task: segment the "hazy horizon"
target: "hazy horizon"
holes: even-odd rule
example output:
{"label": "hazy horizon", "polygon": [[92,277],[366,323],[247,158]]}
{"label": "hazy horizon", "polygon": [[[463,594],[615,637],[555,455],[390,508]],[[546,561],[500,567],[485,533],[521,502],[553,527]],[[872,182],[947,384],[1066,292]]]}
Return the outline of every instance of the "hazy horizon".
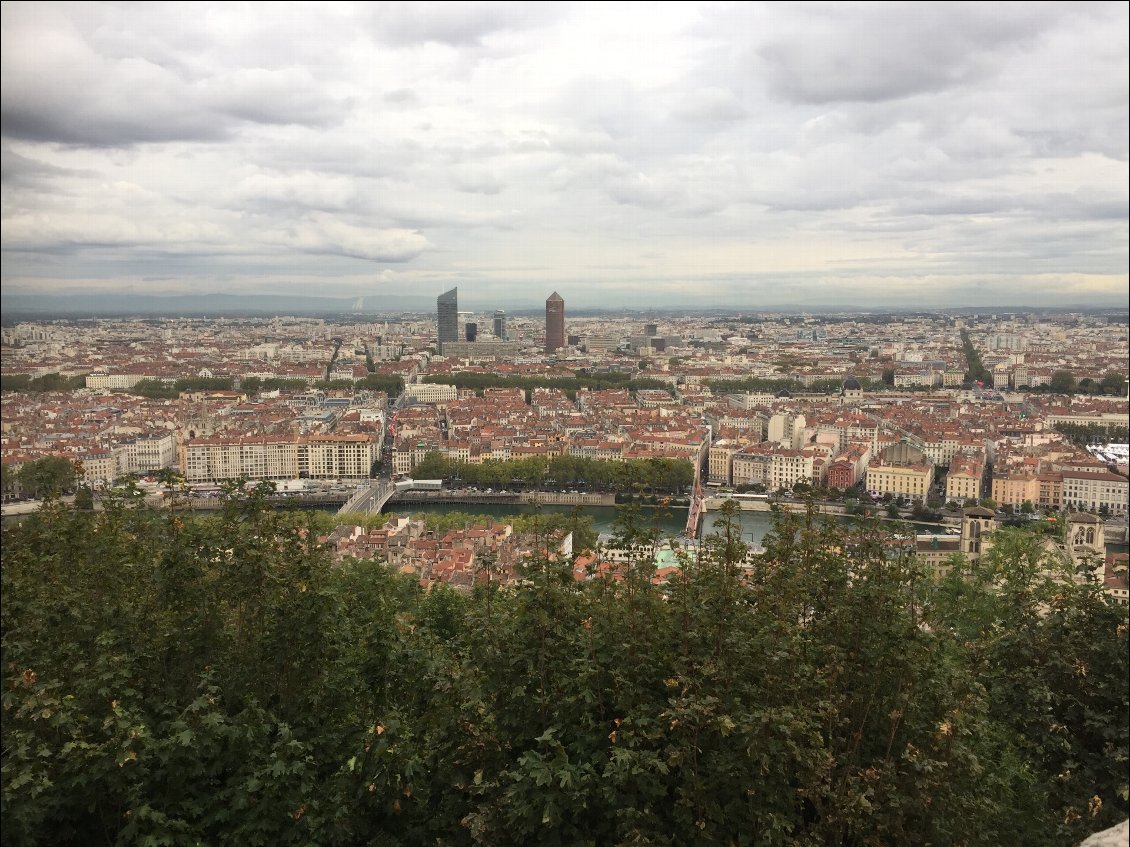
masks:
{"label": "hazy horizon", "polygon": [[826,308],[1123,307],[1130,282],[1130,50],[1127,3],[1078,4],[632,4],[414,3],[305,5],[4,3],[2,13],[2,282],[6,296],[206,295],[211,294],[431,299],[454,284],[470,308],[533,308],[556,288],[572,308]]}

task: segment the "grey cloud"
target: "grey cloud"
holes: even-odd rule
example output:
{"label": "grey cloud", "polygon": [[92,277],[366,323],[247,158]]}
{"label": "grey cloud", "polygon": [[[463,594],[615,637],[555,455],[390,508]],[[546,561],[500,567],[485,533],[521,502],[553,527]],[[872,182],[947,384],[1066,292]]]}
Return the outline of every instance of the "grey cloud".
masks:
{"label": "grey cloud", "polygon": [[971,217],[990,215],[999,218],[1008,217],[1019,222],[1025,219],[1035,221],[1092,221],[1097,222],[1125,220],[1130,212],[1130,204],[1126,196],[1117,196],[1109,192],[1090,194],[1055,192],[1042,194],[1029,192],[964,194],[954,193],[924,192],[911,194],[893,203],[888,212],[896,217],[915,216],[942,216]]}
{"label": "grey cloud", "polygon": [[1021,46],[1042,32],[1060,13],[1053,7],[1035,7],[1028,4],[915,4],[911,10],[901,4],[810,6],[801,8],[812,12],[788,38],[780,38],[756,50],[769,76],[770,89],[781,98],[798,103],[817,104],[845,101],[883,101],[942,90],[976,81],[995,72],[1003,58],[1001,54]]}
{"label": "grey cloud", "polygon": [[470,166],[456,168],[453,172],[453,183],[457,190],[462,192],[489,195],[499,194],[503,189],[503,184],[497,176],[482,168]]}
{"label": "grey cloud", "polygon": [[1015,210],[1022,204],[1016,196],[994,195],[948,195],[932,193],[922,193],[899,202],[893,210],[896,215],[949,215],[964,216],[994,214]]}
{"label": "grey cloud", "polygon": [[353,233],[341,235],[332,232],[310,240],[300,237],[291,241],[292,246],[304,251],[318,254],[327,253],[368,260],[391,263],[401,263],[411,261],[430,245],[419,233],[407,231],[391,231],[376,233]]}
{"label": "grey cloud", "polygon": [[60,167],[38,159],[27,157],[13,151],[6,143],[0,151],[0,180],[5,186],[20,187],[33,187],[39,190],[58,190],[55,186],[57,178],[89,178],[97,175],[92,170]]}
{"label": "grey cloud", "polygon": [[139,54],[120,56],[100,54],[83,33],[73,26],[51,29],[32,15],[25,19],[17,15],[5,28],[0,66],[0,113],[4,137],[63,144],[108,147],[171,141],[220,141],[231,138],[243,123],[325,126],[343,118],[350,105],[328,94],[305,69],[213,68],[201,77],[182,67],[161,64]]}
{"label": "grey cloud", "polygon": [[552,21],[560,12],[557,3],[461,2],[394,2],[375,5],[371,13],[371,22],[374,33],[380,41],[393,45],[412,45],[433,42],[455,47],[478,46],[488,36],[496,32],[527,29]]}
{"label": "grey cloud", "polygon": [[706,122],[713,123],[725,123],[744,120],[749,114],[732,91],[714,87],[695,91],[686,96],[673,110],[673,116],[679,120],[694,123]]}
{"label": "grey cloud", "polygon": [[385,93],[384,98],[385,102],[398,105],[413,105],[419,102],[419,98],[414,90],[406,88],[401,88]]}
{"label": "grey cloud", "polygon": [[324,127],[340,121],[351,106],[347,100],[332,97],[319,87],[307,71],[296,69],[273,71],[261,69],[240,69],[228,75],[210,78],[201,88],[200,105],[204,108],[251,123],[268,124],[290,124],[311,127]]}
{"label": "grey cloud", "polygon": [[675,187],[641,173],[618,176],[607,181],[605,191],[610,198],[618,203],[649,209],[661,209],[672,205],[681,199],[681,192]]}
{"label": "grey cloud", "polygon": [[[577,283],[569,302],[583,302],[585,287],[672,297],[690,283],[713,299],[744,299],[746,283],[776,297],[785,282],[813,302],[829,284],[855,298],[888,286],[913,291],[930,274],[929,296],[942,300],[978,268],[994,280],[1072,269],[1126,279],[1127,4],[1068,5],[732,4],[593,7],[455,3],[321,6],[3,4],[2,62],[4,285],[34,286],[37,275],[56,279],[178,274],[184,279],[221,279],[233,291],[291,277],[371,279],[376,265],[396,263],[387,286],[466,278],[523,292],[531,274]],[[749,274],[766,263],[805,272]]]}

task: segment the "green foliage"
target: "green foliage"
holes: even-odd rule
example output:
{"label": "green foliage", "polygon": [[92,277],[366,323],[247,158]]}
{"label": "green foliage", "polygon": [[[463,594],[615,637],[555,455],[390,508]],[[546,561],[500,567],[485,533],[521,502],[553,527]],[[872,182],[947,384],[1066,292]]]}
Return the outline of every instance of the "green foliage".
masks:
{"label": "green foliage", "polygon": [[[926,582],[913,556],[885,546],[878,526],[845,528],[808,515],[780,515],[762,556],[747,561],[734,503],[723,507],[700,550],[679,550],[682,568],[662,582],[645,547],[659,534],[631,507],[620,513],[618,542],[645,546],[611,578],[577,581],[568,562],[537,553],[522,565],[525,582],[507,589],[484,577],[470,593],[430,590],[374,561],[330,562],[311,515],[267,510],[268,486],[240,496],[233,485],[221,511],[207,518],[135,507],[130,497],[110,498],[100,512],[80,512],[56,503],[2,532],[3,761],[0,800],[5,844],[475,845],[958,844],[1070,845],[1127,814],[1127,626],[1125,610],[1104,604],[1097,590],[1050,578],[1055,567],[1033,534],[1004,532],[965,578]],[[552,550],[555,529],[541,517],[530,523],[540,551]]]}
{"label": "green foliage", "polygon": [[[839,379],[816,380],[807,385],[797,380],[789,378],[774,379],[758,377],[750,377],[743,379],[718,379],[706,380],[705,383],[714,394],[776,392],[780,391],[822,393],[839,392],[843,381]],[[868,380],[862,380],[863,384]]]}
{"label": "green foliage", "polygon": [[94,507],[94,499],[93,492],[89,486],[83,485],[76,490],[73,504],[76,509],[85,510],[92,510]]}
{"label": "green foliage", "polygon": [[20,469],[17,476],[23,496],[33,498],[56,497],[74,490],[78,474],[75,465],[71,460],[57,456],[48,456],[24,464]]}
{"label": "green foliage", "polygon": [[233,379],[229,377],[187,377],[177,379],[171,383],[161,379],[143,379],[136,383],[129,391],[134,394],[151,399],[177,399],[182,392],[189,391],[230,391],[233,387]]}
{"label": "green foliage", "polygon": [[1076,389],[1076,380],[1074,376],[1071,372],[1064,370],[1058,370],[1052,373],[1050,384],[1051,390],[1056,393],[1073,394]]}
{"label": "green foliage", "polygon": [[631,376],[620,372],[594,373],[586,371],[576,371],[573,377],[509,376],[478,372],[463,372],[425,376],[423,382],[454,385],[461,389],[473,389],[480,393],[487,388],[520,388],[527,392],[540,387],[560,389],[573,397],[578,389],[603,390],[613,388],[622,388],[632,391],[643,389],[656,389],[670,391],[669,383],[657,379]]}
{"label": "green foliage", "polygon": [[254,395],[263,392],[277,391],[286,392],[302,392],[309,389],[308,383],[302,379],[291,379],[274,377],[265,379],[258,377],[247,377],[240,380],[240,390],[250,395]]}
{"label": "green foliage", "polygon": [[599,491],[633,492],[639,490],[675,494],[689,487],[694,481],[694,468],[689,460],[658,458],[614,462],[564,455],[503,461],[487,461],[476,464],[452,460],[437,452],[427,454],[411,473],[417,479],[459,480],[461,485],[500,487],[522,486],[528,488],[586,486]]}
{"label": "green foliage", "polygon": [[1119,395],[1123,395],[1126,390],[1126,377],[1122,374],[1112,370],[1103,376],[1099,385],[1100,389],[1104,394]]}
{"label": "green foliage", "polygon": [[1088,424],[1084,425],[1065,422],[1055,423],[1055,430],[1067,437],[1070,442],[1078,446],[1114,442],[1125,443],[1130,435],[1130,428],[1114,425]]}
{"label": "green foliage", "polygon": [[357,388],[383,392],[391,397],[399,395],[404,389],[404,382],[402,377],[393,375],[389,376],[372,373],[356,383]]}
{"label": "green foliage", "polygon": [[85,376],[76,376],[66,377],[58,373],[50,373],[42,376],[33,378],[28,374],[8,374],[0,375],[0,391],[13,391],[39,393],[44,392],[67,392],[76,390],[85,386]]}
{"label": "green foliage", "polygon": [[985,386],[993,386],[993,374],[984,367],[980,354],[974,346],[967,330],[962,329],[960,333],[967,365],[966,379],[970,381],[979,381]]}

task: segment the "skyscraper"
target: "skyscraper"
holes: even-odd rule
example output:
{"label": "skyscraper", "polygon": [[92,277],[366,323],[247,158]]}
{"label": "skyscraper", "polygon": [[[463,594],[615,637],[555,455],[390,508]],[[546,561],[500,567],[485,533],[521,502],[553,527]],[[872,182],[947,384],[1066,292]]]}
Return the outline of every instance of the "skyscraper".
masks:
{"label": "skyscraper", "polygon": [[442,353],[444,342],[457,342],[460,340],[457,295],[457,287],[440,295],[437,299],[437,330],[438,352]]}
{"label": "skyscraper", "polygon": [[546,352],[552,352],[565,346],[565,301],[555,290],[546,301]]}
{"label": "skyscraper", "polygon": [[500,340],[505,340],[506,332],[506,314],[504,310],[495,310],[493,318],[493,331],[495,336]]}

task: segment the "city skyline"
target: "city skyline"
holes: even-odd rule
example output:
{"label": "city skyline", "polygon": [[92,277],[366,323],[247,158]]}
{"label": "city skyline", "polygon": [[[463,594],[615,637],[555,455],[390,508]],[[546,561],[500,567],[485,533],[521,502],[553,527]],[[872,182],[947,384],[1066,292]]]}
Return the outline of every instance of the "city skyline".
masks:
{"label": "city skyline", "polygon": [[133,6],[16,3],[2,10],[3,285],[5,296],[81,293],[278,295],[381,300],[458,287],[473,308],[535,309],[539,290],[566,292],[571,308],[976,307],[1118,307],[1127,304],[1130,63],[1126,4],[946,5],[775,4],[632,6],[363,4],[257,7],[218,4]]}

